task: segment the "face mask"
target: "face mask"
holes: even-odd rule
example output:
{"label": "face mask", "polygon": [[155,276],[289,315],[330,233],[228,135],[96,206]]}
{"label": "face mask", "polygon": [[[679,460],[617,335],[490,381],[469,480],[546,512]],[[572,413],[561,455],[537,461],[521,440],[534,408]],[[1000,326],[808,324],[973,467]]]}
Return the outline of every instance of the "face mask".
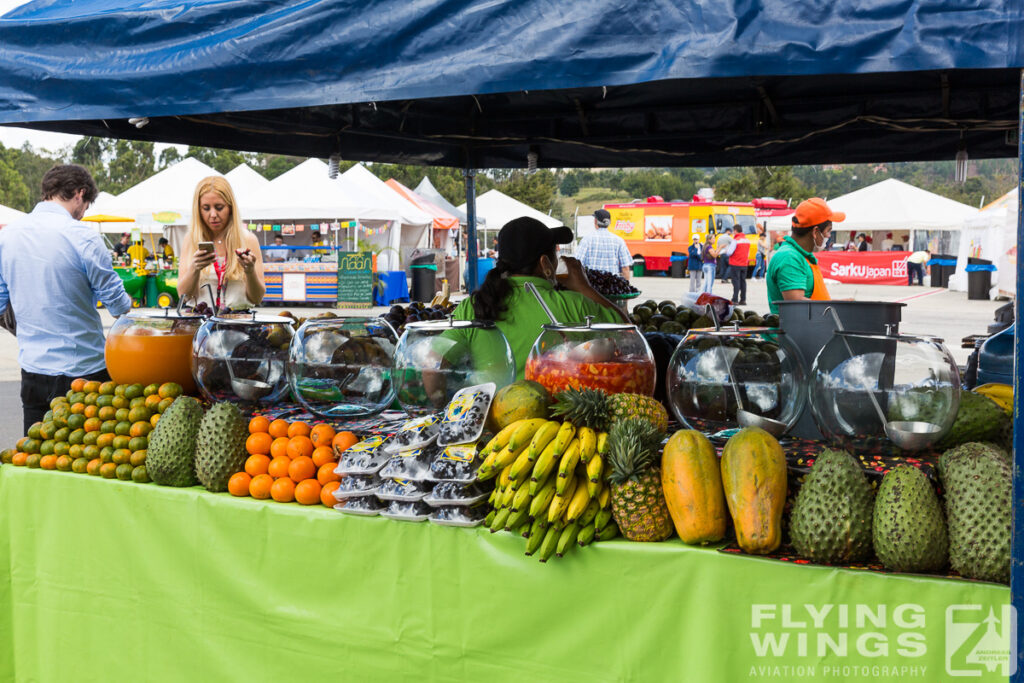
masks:
{"label": "face mask", "polygon": [[813,252],[818,252],[822,250],[827,240],[823,234],[823,238],[820,245],[817,240],[814,240],[814,245]]}

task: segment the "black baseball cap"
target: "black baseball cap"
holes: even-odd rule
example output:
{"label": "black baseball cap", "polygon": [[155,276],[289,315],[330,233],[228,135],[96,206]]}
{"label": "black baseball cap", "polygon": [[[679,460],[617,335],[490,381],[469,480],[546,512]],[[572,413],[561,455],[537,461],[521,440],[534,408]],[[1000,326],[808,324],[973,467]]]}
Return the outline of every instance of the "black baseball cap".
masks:
{"label": "black baseball cap", "polygon": [[520,269],[531,265],[542,255],[549,253],[555,244],[569,244],[573,239],[572,230],[564,226],[549,228],[539,220],[529,217],[520,217],[510,221],[503,226],[498,235],[498,258],[506,263],[513,269]]}

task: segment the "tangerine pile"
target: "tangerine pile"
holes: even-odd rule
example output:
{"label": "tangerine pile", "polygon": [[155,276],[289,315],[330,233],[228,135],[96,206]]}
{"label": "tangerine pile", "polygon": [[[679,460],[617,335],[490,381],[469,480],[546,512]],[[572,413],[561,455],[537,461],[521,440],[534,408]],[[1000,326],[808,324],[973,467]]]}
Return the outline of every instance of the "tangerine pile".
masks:
{"label": "tangerine pile", "polygon": [[250,421],[246,450],[249,455],[242,470],[229,479],[228,490],[233,495],[312,505],[319,502],[331,508],[337,503],[332,493],[339,486],[340,477],[334,471],[340,453],[358,441],[357,437],[349,431],[336,432],[330,425],[321,423],[311,426],[301,421],[289,422],[282,419],[271,420],[260,415]]}
{"label": "tangerine pile", "polygon": [[18,466],[74,472],[145,483],[150,481],[145,467],[148,445],[148,436],[157,423],[161,415],[182,392],[182,387],[176,383],[119,385],[113,382],[88,381],[82,378],[71,381],[70,389],[64,396],[53,399],[43,421],[34,423],[13,448],[0,452],[0,461]]}

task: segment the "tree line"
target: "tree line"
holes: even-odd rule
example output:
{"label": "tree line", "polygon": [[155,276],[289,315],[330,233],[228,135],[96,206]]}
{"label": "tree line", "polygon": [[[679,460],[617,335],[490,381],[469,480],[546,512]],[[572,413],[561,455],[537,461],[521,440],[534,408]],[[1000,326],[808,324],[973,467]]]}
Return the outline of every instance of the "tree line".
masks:
{"label": "tree line", "polygon": [[[478,172],[476,182],[478,195],[494,188],[562,221],[571,221],[575,204],[587,197],[600,200],[605,192],[609,201],[659,196],[666,200],[689,200],[702,188],[711,187],[719,200],[746,201],[759,197],[772,197],[796,203],[812,196],[834,198],[891,177],[973,206],[992,201],[1017,185],[1017,168],[1015,159],[971,160],[966,183],[953,182],[954,162],[908,162],[871,164],[721,168],[560,169],[541,169],[531,174],[522,169],[491,169]],[[152,142],[87,137],[54,154],[38,151],[27,144],[19,148],[0,147],[0,204],[28,212],[37,201],[42,175],[55,163],[79,163],[91,171],[101,191],[117,194],[190,155],[224,174],[244,162],[271,180],[306,160],[301,157],[190,146],[183,154],[175,147],[165,147],[158,155]],[[466,201],[462,169],[398,164],[374,163],[366,166],[383,181],[392,178],[413,189],[425,175],[442,195],[456,206]],[[347,161],[341,163],[342,172],[357,162]]]}

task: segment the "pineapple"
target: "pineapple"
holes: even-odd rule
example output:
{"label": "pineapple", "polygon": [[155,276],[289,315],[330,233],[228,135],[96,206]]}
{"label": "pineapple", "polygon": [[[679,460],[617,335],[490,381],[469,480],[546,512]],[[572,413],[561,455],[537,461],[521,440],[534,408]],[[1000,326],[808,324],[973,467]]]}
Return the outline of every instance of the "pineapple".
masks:
{"label": "pineapple", "polygon": [[663,541],[672,535],[673,525],[662,490],[659,451],[662,435],[655,426],[643,419],[629,418],[616,423],[609,432],[607,458],[610,469],[611,499],[613,517],[624,536],[633,541]]}
{"label": "pineapple", "polygon": [[668,414],[663,405],[654,398],[642,394],[624,393],[609,395],[600,390],[588,389],[569,389],[556,394],[556,402],[552,410],[555,415],[559,415],[579,426],[587,426],[599,431],[604,431],[620,421],[631,418],[642,418],[655,427],[662,436],[666,432],[668,424]]}

